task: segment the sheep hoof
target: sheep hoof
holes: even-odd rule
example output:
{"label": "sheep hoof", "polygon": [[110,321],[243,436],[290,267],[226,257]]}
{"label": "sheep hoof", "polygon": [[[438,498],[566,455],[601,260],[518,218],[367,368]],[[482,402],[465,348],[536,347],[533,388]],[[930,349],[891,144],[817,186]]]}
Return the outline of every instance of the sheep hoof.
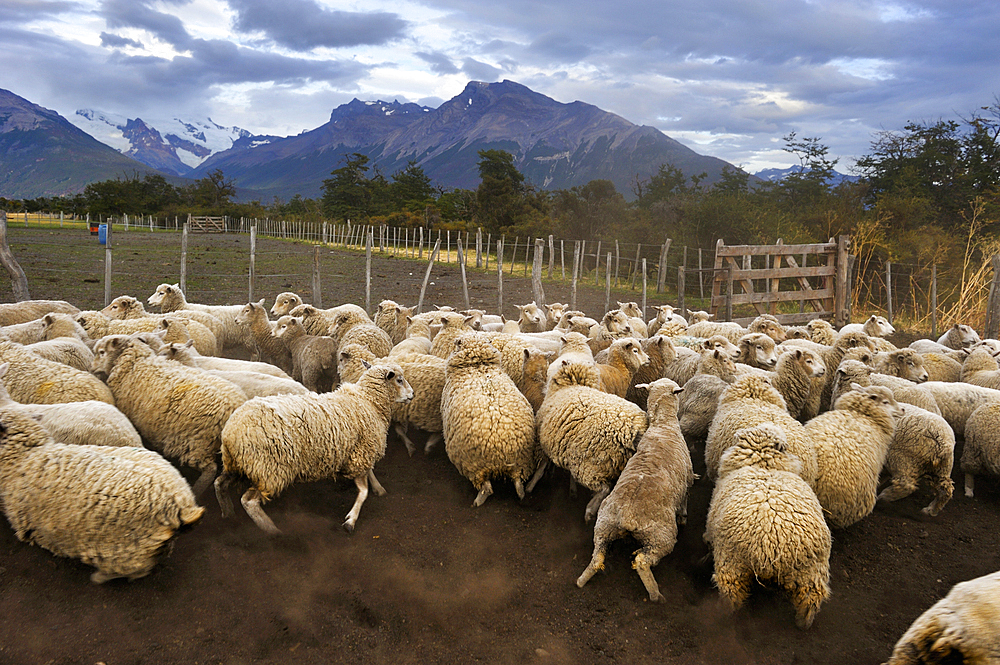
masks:
{"label": "sheep hoof", "polygon": [[346,520],[342,526],[345,531],[350,534],[354,533],[355,523],[350,520]]}
{"label": "sheep hoof", "polygon": [[492,487],[488,480],[482,487],[476,498],[474,502],[473,507],[480,507],[493,492]]}
{"label": "sheep hoof", "polygon": [[649,600],[652,602],[661,603],[665,603],[666,601],[665,597],[661,593],[657,592],[655,595],[651,593],[649,596]]}

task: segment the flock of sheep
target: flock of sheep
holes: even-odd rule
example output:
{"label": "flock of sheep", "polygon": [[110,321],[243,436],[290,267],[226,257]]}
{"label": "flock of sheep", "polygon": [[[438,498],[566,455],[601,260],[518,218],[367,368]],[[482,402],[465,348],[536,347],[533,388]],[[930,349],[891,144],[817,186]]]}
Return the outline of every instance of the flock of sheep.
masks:
{"label": "flock of sheep", "polygon": [[[177,285],[161,284],[147,300],[155,314],[132,296],[120,296],[103,310],[83,312],[62,300],[0,304],[0,503],[18,538],[94,566],[93,582],[148,575],[178,532],[199,520],[206,510],[196,502],[212,484],[224,518],[234,514],[230,490],[250,482],[240,501],[250,518],[268,534],[280,532],[263,507],[292,483],[342,476],[355,482],[358,494],[343,527],[352,532],[368,492],[385,493],[374,472],[392,425],[413,455],[409,427],[427,431],[425,452],[442,440],[449,460],[476,490],[475,507],[489,499],[495,482],[510,481],[521,499],[545,478],[551,464],[594,493],[583,518],[595,521],[593,556],[576,582],[581,588],[603,567],[609,543],[628,534],[640,543],[633,565],[653,601],[664,600],[651,570],[676,544],[678,526],[686,523],[688,492],[696,480],[690,453],[701,448],[714,487],[704,537],[712,551],[717,589],[737,609],[747,600],[755,580],[772,580],[788,592],[799,626],[808,629],[829,594],[831,528],[846,528],[871,513],[877,501],[897,501],[928,480],[936,494],[924,512],[936,517],[951,498],[955,436],[964,437],[965,494],[973,497],[975,475],[1000,476],[1000,344],[958,324],[940,338],[897,349],[884,338],[894,330],[881,316],[837,331],[822,319],[789,329],[765,314],[745,328],[695,312],[686,319],[666,304],[647,322],[635,303],[621,303],[599,321],[560,305],[523,305],[515,322],[477,310],[442,308],[420,315],[387,299],[372,317],[354,304],[319,310],[292,293],[279,294],[269,312],[262,301],[229,307],[188,303]],[[960,653],[969,662],[1000,662],[1000,573],[961,584],[917,620],[897,645],[889,663],[932,662]],[[191,487],[168,460],[200,473]]]}

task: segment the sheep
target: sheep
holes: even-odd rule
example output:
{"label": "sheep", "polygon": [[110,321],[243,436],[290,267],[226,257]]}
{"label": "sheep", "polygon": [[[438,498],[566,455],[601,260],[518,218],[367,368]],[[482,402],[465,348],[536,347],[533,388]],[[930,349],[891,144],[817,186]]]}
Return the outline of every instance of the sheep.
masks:
{"label": "sheep", "polygon": [[767,334],[760,332],[751,332],[741,337],[737,343],[739,351],[736,360],[741,363],[765,370],[772,370],[778,362],[778,355],[776,351],[775,340]]}
{"label": "sheep", "polygon": [[[837,336],[832,346],[820,346],[817,351],[820,355],[825,367],[838,367],[845,353],[852,348],[865,348],[873,351],[872,344],[869,337],[863,333],[849,333]],[[803,420],[807,420],[830,408],[831,402],[830,398],[835,377],[833,373],[828,372],[823,377],[818,377],[809,398],[800,415]],[[803,344],[806,340],[790,340],[787,344],[794,348]],[[806,348],[811,348],[806,344]]]}
{"label": "sheep", "polygon": [[956,323],[937,340],[938,343],[952,349],[959,349],[968,348],[981,341],[979,335],[974,329],[967,325]]}
{"label": "sheep", "polygon": [[812,319],[805,325],[810,334],[810,340],[826,346],[833,346],[837,336],[837,332],[829,322],[823,319]]}
{"label": "sheep", "polygon": [[60,363],[50,361],[30,352],[22,345],[7,341],[0,341],[0,362],[10,362],[5,379],[7,389],[14,400],[21,403],[47,404],[93,400],[115,405],[115,400],[110,389],[89,372],[84,372]]}
{"label": "sheep", "polygon": [[217,469],[216,459],[223,427],[234,410],[246,400],[245,394],[232,383],[158,356],[146,345],[123,335],[111,335],[100,340],[95,346],[94,374],[104,379],[114,396],[116,405],[129,419],[146,442],[162,451],[165,456],[177,459],[180,464],[197,468],[201,473],[192,490],[199,497],[215,477]]}
{"label": "sheep", "polygon": [[[426,454],[441,438],[443,429],[441,407],[441,402],[446,370],[446,361],[435,356],[411,354],[395,356],[390,359],[399,365],[415,393],[408,403],[393,404],[392,419],[395,429],[411,456],[417,448],[407,434],[408,425],[412,425],[430,434],[423,447]],[[343,381],[354,383],[360,378],[367,366],[373,364],[378,360],[365,345],[351,343],[338,350],[338,365]]]}
{"label": "sheep", "polygon": [[377,358],[387,357],[394,345],[388,333],[383,330],[373,323],[368,317],[355,311],[347,310],[338,314],[328,335],[335,340],[337,346],[355,343],[362,344],[368,347]]}
{"label": "sheep", "polygon": [[636,390],[635,385],[643,383],[651,383],[664,377],[665,366],[677,359],[677,351],[668,337],[660,335],[654,335],[641,342],[642,348],[649,359],[647,363],[639,368],[633,377],[625,398],[635,403],[645,410],[647,402],[647,390]]}
{"label": "sheep", "polygon": [[954,585],[947,595],[918,617],[896,644],[886,665],[918,665],[924,663],[961,663],[984,665],[1000,662],[1000,641],[996,627],[1000,624],[1000,571]]}
{"label": "sheep", "polygon": [[66,301],[58,300],[27,300],[13,303],[0,303],[0,326],[4,327],[34,321],[49,313],[63,313],[75,316],[80,310]]}
{"label": "sheep", "polygon": [[702,354],[706,351],[719,350],[729,354],[734,359],[739,355],[739,349],[724,336],[718,335],[701,341],[697,350],[675,348],[676,356],[674,360],[663,367],[663,378],[669,378],[682,386],[695,374]]}
{"label": "sheep", "polygon": [[622,302],[618,301],[617,303],[620,311],[628,317],[628,322],[634,334],[640,339],[644,339],[648,337],[648,328],[644,319],[642,318],[643,314],[638,304],[634,301],[626,302]]}
{"label": "sheep", "polygon": [[876,361],[876,352],[866,347],[855,347],[846,350],[841,358],[841,362],[848,359],[858,361],[870,367],[874,368]]}
{"label": "sheep", "polygon": [[277,318],[290,314],[293,309],[303,304],[302,298],[292,292],[282,292],[276,296],[275,301],[270,310],[270,314]]}
{"label": "sheep", "polygon": [[412,353],[416,353],[429,356],[432,345],[430,326],[424,321],[415,320],[411,317],[407,317],[408,325],[406,336],[403,340],[394,346],[390,352],[388,357],[392,358],[401,355],[407,355]]}
{"label": "sheep", "polygon": [[934,352],[928,352],[926,353],[920,353],[924,367],[928,374],[927,380],[934,381],[956,382],[961,381],[961,375],[964,358],[962,362],[945,354]]}
{"label": "sheep", "polygon": [[647,363],[649,359],[638,340],[629,338],[616,340],[609,348],[607,363],[603,364],[598,362],[597,366],[601,376],[601,386],[604,391],[624,398],[631,383],[632,378],[640,366]]}
{"label": "sheep", "polygon": [[77,559],[96,568],[89,579],[98,584],[117,577],[140,578],[150,573],[160,557],[169,552],[172,539],[183,528],[197,523],[204,515],[182,475],[155,452],[139,448],[65,444],[54,442],[45,430],[29,416],[10,410],[0,410],[0,503],[17,539],[41,546],[56,555]]}
{"label": "sheep", "polygon": [[774,580],[788,592],[796,613],[796,625],[804,630],[811,626],[821,605],[830,596],[829,569],[832,537],[816,495],[801,477],[800,462],[787,448],[785,432],[776,425],[761,422],[758,426],[736,430],[733,444],[721,458],[718,481],[713,491],[706,523],[705,540],[711,547],[714,560],[713,582],[736,610],[745,603],[754,580]]}
{"label": "sheep", "polygon": [[875,373],[872,368],[858,361],[844,359],[837,369],[831,396],[833,403],[841,395],[850,391],[851,383],[857,383],[862,386],[879,385],[889,388],[897,402],[913,405],[937,415],[943,415],[933,393],[927,390],[928,383],[917,385],[905,379]]}
{"label": "sheep", "polygon": [[584,312],[576,310],[566,310],[563,313],[555,329],[556,330],[579,332],[585,335],[589,335],[590,330],[600,322],[587,316]]}
{"label": "sheep", "polygon": [[304,385],[290,378],[283,378],[253,371],[239,370],[210,370],[204,371],[213,376],[229,381],[241,389],[248,399],[256,397],[273,396],[287,394],[305,394],[311,392]]}
{"label": "sheep", "polygon": [[687,319],[688,323],[691,324],[707,321],[714,318],[714,314],[701,310],[688,310]]}
{"label": "sheep", "polygon": [[518,324],[521,332],[531,333],[534,332],[545,332],[547,329],[547,320],[545,312],[533,301],[525,305],[516,305],[519,312]]}
{"label": "sheep", "polygon": [[737,375],[736,365],[729,356],[717,349],[703,352],[699,363],[697,373],[684,384],[684,391],[679,398],[678,417],[682,433],[686,436],[701,438],[705,437],[716,412],[719,396],[735,379]]}
{"label": "sheep", "polygon": [[903,410],[894,399],[890,390],[881,386],[863,387],[854,383],[851,390],[837,399],[834,409],[818,416],[805,424],[806,435],[816,450],[818,470],[815,485],[816,494],[831,524],[840,528],[846,528],[871,513],[875,505],[879,474],[886,460],[896,426],[895,419],[903,414]]}
{"label": "sheep", "polygon": [[471,481],[478,493],[473,505],[480,507],[493,492],[491,479],[505,477],[513,481],[518,497],[523,499],[525,492],[524,485],[538,465],[538,449],[535,436],[535,415],[532,406],[501,367],[501,355],[483,332],[463,334],[452,342],[454,350],[448,359],[441,401],[442,423],[446,454],[459,473]]}
{"label": "sheep", "polygon": [[896,427],[885,464],[885,470],[889,473],[890,482],[878,495],[877,500],[889,502],[905,498],[915,491],[921,477],[928,476],[936,490],[935,499],[921,511],[926,515],[937,516],[953,495],[953,482],[951,478],[954,456],[955,438],[953,430],[941,416],[911,405],[906,405],[904,414],[896,420]]}
{"label": "sheep", "polygon": [[462,335],[472,331],[468,324],[468,318],[458,313],[438,313],[435,321],[440,323],[440,329],[434,334],[430,354],[446,360],[454,349],[454,341]]}
{"label": "sheep", "polygon": [[[536,419],[539,445],[547,458],[556,465],[569,471],[573,480],[595,492],[585,511],[585,521],[591,520],[635,449],[637,442],[648,426],[647,416],[638,406],[622,398],[598,390],[600,375],[595,366],[556,360],[557,370],[549,382],[546,395]],[[529,487],[529,491],[539,479],[545,467],[544,462],[536,472]]]}
{"label": "sheep", "polygon": [[[152,318],[162,319],[164,315],[151,314],[146,312],[142,302],[131,296],[118,296],[100,312],[111,319],[124,320],[146,318]],[[204,326],[211,332],[217,343],[219,338],[224,335],[224,323],[216,316],[207,312],[190,309],[183,309],[168,313],[167,318],[176,318],[188,325],[192,320]],[[204,335],[199,326],[188,326],[196,329],[191,334],[196,337]],[[222,349],[217,347],[217,351]]]}
{"label": "sheep", "polygon": [[568,306],[562,303],[552,303],[543,305],[546,315],[546,330],[554,330],[561,319],[563,314],[568,308]]}
{"label": "sheep", "polygon": [[762,314],[752,321],[747,327],[748,333],[758,333],[766,335],[771,338],[774,342],[779,343],[784,341],[788,338],[785,329],[775,317],[766,314]]}
{"label": "sheep", "polygon": [[676,543],[678,523],[686,523],[688,493],[695,480],[691,459],[677,420],[678,395],[683,389],[668,379],[660,379],[650,385],[643,385],[649,392],[649,426],[636,447],[636,452],[628,461],[613,489],[599,509],[594,532],[594,549],[590,563],[575,582],[581,589],[604,564],[606,550],[611,542],[625,535],[632,535],[642,546],[635,554],[633,566],[643,583],[651,602],[665,602],[651,570],[666,555],[672,551]]}
{"label": "sheep", "polygon": [[344,530],[353,531],[370,486],[379,495],[386,494],[373,473],[374,464],[384,456],[392,405],[412,400],[413,391],[396,362],[381,361],[366,370],[355,384],[342,384],[335,392],[324,394],[284,395],[250,400],[233,413],[222,432],[223,473],[215,480],[216,496],[224,518],[231,517],[234,513],[228,487],[240,476],[248,477],[252,486],[242,495],[241,503],[255,524],[269,535],[281,533],[263,509],[263,504],[275,498],[296,480],[313,481],[342,475],[353,480],[358,490],[356,499],[343,524]]}
{"label": "sheep", "polygon": [[[130,335],[137,332],[154,332],[164,327],[163,323],[167,316],[120,320],[110,318],[98,311],[81,311],[75,318],[91,339],[96,340],[106,336],[115,334]],[[215,356],[218,348],[217,339],[206,327],[192,321],[191,327],[177,320],[169,331],[170,334],[164,338],[167,342],[195,340],[195,347],[202,356]],[[191,336],[192,330],[198,325],[200,333]]]}
{"label": "sheep", "polygon": [[168,343],[156,350],[159,355],[188,366],[204,370],[254,372],[282,379],[287,379],[291,378],[281,370],[269,363],[217,357],[209,357],[201,356],[191,342],[179,343]]}
{"label": "sheep", "polygon": [[[252,354],[253,348],[253,342],[246,330],[236,326],[234,319],[241,309],[243,305],[207,305],[188,302],[178,284],[171,284],[162,283],[147,299],[147,304],[160,307],[161,313],[168,313],[180,310],[192,310],[206,312],[216,317],[222,324],[222,334],[216,337],[221,356],[230,352],[240,351]],[[199,349],[205,355],[210,355],[203,352]],[[179,314],[184,315],[183,311]]]}
{"label": "sheep", "polygon": [[42,317],[43,326],[42,339],[47,340],[58,339],[64,337],[71,337],[81,340],[91,351],[96,340],[91,339],[86,331],[73,316],[62,313],[52,313]]}
{"label": "sheep", "polygon": [[318,393],[331,391],[338,381],[336,361],[337,343],[332,337],[308,334],[299,319],[286,314],[276,321],[275,336],[286,344],[291,354],[293,362],[292,378],[302,383],[310,390]]}
{"label": "sheep", "polygon": [[9,363],[1,363],[0,368],[0,408],[19,412],[35,418],[56,442],[72,444],[93,444],[110,446],[143,447],[140,435],[126,416],[114,406],[105,402],[93,400],[52,404],[21,404],[11,398],[2,380],[9,367]]}
{"label": "sheep", "polygon": [[48,360],[65,364],[82,371],[88,371],[93,358],[93,352],[81,341],[73,337],[64,337],[51,340],[41,341],[24,346],[24,348]]}
{"label": "sheep", "polygon": [[863,332],[872,337],[886,337],[891,334],[895,333],[895,329],[885,317],[873,314],[863,323],[852,323],[844,325],[839,331],[840,334],[852,332]]}
{"label": "sheep", "polygon": [[786,337],[786,341],[792,339],[811,339],[808,329],[804,326],[789,326],[785,328]]}
{"label": "sheep", "polygon": [[3,326],[0,330],[4,339],[26,345],[38,342],[44,340],[44,322],[42,316],[40,318],[25,322]]}
{"label": "sheep", "polygon": [[515,384],[528,400],[536,414],[544,399],[548,371],[552,355],[533,348],[526,348],[524,352],[524,361],[522,366],[520,380],[515,380]]}
{"label": "sheep", "polygon": [[287,345],[282,340],[278,339],[264,309],[264,300],[262,299],[256,303],[247,303],[234,318],[235,323],[241,327],[248,327],[260,362],[267,363],[278,368],[287,376],[293,374],[293,363],[291,353]]}
{"label": "sheep", "polygon": [[733,443],[736,431],[764,423],[771,423],[782,428],[785,434],[788,452],[800,459],[802,479],[811,486],[815,481],[817,470],[816,452],[811,441],[807,436],[803,425],[789,415],[784,400],[767,378],[753,375],[744,375],[739,377],[720,395],[716,415],[709,427],[706,440],[705,451],[706,474],[713,479],[717,475],[720,459],[727,448]]}
{"label": "sheep", "polygon": [[1000,401],[991,401],[976,408],[968,417],[964,430],[964,444],[960,467],[964,475],[964,487],[965,497],[974,498],[975,475],[1000,476],[1000,446],[997,435],[1000,430]]}
{"label": "sheep", "polygon": [[736,323],[730,322],[717,322],[705,321],[689,325],[687,329],[687,334],[693,337],[699,337],[708,338],[717,335],[722,335],[734,344],[737,344],[742,336],[750,331]]}
{"label": "sheep", "polygon": [[916,383],[921,383],[928,380],[928,373],[923,366],[923,359],[915,350],[905,348],[885,353],[880,353],[875,357],[874,371],[881,374],[903,378]]}
{"label": "sheep", "polygon": [[789,415],[796,419],[800,419],[812,392],[818,381],[826,375],[826,368],[821,356],[808,349],[801,348],[792,350],[782,354],[778,359],[772,379],[772,383],[784,399]]}
{"label": "sheep", "polygon": [[[965,438],[966,423],[976,409],[985,404],[1000,401],[1000,390],[962,383],[932,382],[928,381],[916,387],[922,391],[930,394],[934,399],[942,417],[947,421],[954,431],[956,438]],[[990,435],[995,435],[996,430],[992,430]]]}
{"label": "sheep", "polygon": [[1000,389],[1000,366],[993,354],[987,347],[981,346],[972,351],[963,363],[960,378],[962,382],[993,389]]}
{"label": "sheep", "polygon": [[590,339],[598,342],[605,341],[609,342],[627,336],[631,336],[632,331],[627,316],[618,309],[607,311],[599,323],[591,328],[588,335]]}
{"label": "sheep", "polygon": [[373,320],[374,324],[386,332],[389,336],[393,347],[407,337],[408,318],[414,313],[415,308],[402,306],[391,300],[384,300],[379,303]]}
{"label": "sheep", "polygon": [[676,323],[681,325],[686,329],[688,325],[688,321],[681,316],[673,306],[667,304],[656,306],[652,307],[657,313],[655,317],[647,322],[647,331],[658,331],[665,323],[670,322]]}

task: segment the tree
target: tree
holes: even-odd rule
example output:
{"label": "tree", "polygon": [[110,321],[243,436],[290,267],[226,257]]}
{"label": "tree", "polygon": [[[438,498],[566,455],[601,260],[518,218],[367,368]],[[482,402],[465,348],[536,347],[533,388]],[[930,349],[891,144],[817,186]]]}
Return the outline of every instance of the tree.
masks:
{"label": "tree", "polygon": [[478,166],[481,182],[476,192],[476,218],[480,225],[492,232],[498,232],[517,224],[526,189],[523,175],[515,168],[513,155],[505,151],[491,149],[478,151],[480,159]]}
{"label": "tree", "polygon": [[389,186],[389,197],[395,210],[404,209],[416,212],[422,210],[434,200],[434,188],[429,178],[415,161],[410,161],[406,167],[392,175],[392,181]]}
{"label": "tree", "polygon": [[796,132],[793,131],[783,138],[786,144],[783,150],[793,154],[800,160],[799,169],[786,176],[779,185],[779,189],[794,206],[814,205],[827,193],[833,180],[838,159],[827,159],[829,148],[821,143],[818,137],[797,138]]}
{"label": "tree", "polygon": [[371,216],[375,188],[367,176],[369,157],[360,153],[354,153],[343,158],[343,166],[332,171],[332,178],[324,180],[322,187],[324,193],[321,200],[322,211],[328,217],[339,220],[362,219]]}

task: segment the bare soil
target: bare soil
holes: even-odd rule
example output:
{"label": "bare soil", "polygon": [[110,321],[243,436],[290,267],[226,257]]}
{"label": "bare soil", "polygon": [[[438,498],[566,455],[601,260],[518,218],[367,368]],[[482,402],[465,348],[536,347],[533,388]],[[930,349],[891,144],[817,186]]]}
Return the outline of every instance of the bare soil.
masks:
{"label": "bare soil", "polygon": [[[910,623],[956,583],[1000,569],[1000,484],[980,478],[974,500],[963,497],[961,473],[955,469],[956,496],[936,519],[918,511],[932,499],[927,491],[885,506],[847,530],[835,531],[831,561],[833,594],[808,632],[795,628],[792,607],[780,590],[759,585],[745,608],[729,614],[711,583],[712,565],[702,537],[712,484],[704,477],[696,482],[676,549],[653,570],[667,602],[650,604],[629,559],[636,543],[621,540],[611,548],[606,569],[581,590],[573,584],[592,554],[592,528],[582,520],[588,493],[571,496],[566,473],[551,474],[523,502],[503,483],[481,509],[471,508],[476,491],[452,466],[441,448],[409,457],[394,433],[389,436],[387,455],[375,468],[389,495],[368,498],[352,536],[339,528],[356,495],[353,482],[329,481],[293,486],[266,508],[284,535],[268,539],[239,508],[236,518],[224,521],[210,492],[201,498],[208,511],[204,521],[177,538],[173,552],[153,574],[141,580],[90,584],[88,567],[18,541],[4,522],[0,533],[0,663],[324,663],[331,662],[646,663],[881,663]],[[88,237],[12,229],[12,246],[29,279],[33,298],[64,298],[86,308],[103,305],[103,254]],[[239,303],[247,296],[243,238],[199,236],[188,258],[192,301]],[[176,241],[158,233],[143,239],[120,233],[115,250],[122,282],[113,279],[114,292],[146,297],[160,281],[177,281]],[[269,299],[284,289],[310,294],[311,246],[263,240],[257,251],[274,254],[276,267],[258,271],[257,296]],[[323,303],[364,302],[364,256],[339,250],[323,256]],[[386,297],[415,304],[426,263],[380,258],[374,263],[373,304]],[[464,305],[457,267],[436,268],[425,303]],[[496,275],[472,273],[471,301],[496,309]],[[603,289],[580,288],[577,304],[594,316],[604,307]],[[505,304],[531,300],[528,279],[505,280]],[[566,284],[546,283],[548,300],[569,300]],[[703,469],[703,442],[693,442],[692,455],[697,473]],[[210,264],[223,277],[205,279]]]}

